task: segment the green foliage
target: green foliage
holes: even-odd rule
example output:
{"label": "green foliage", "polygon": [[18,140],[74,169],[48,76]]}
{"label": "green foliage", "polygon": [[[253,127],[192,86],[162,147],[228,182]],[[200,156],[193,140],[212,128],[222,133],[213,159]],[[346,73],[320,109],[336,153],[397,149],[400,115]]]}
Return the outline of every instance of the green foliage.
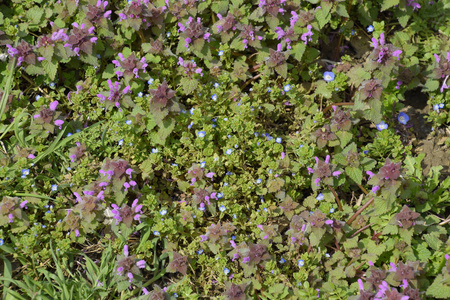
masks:
{"label": "green foliage", "polygon": [[[3,299],[202,299],[360,299],[360,279],[366,292],[376,294],[382,281],[401,293],[420,292],[421,297],[444,299],[448,293],[448,206],[450,191],[447,164],[433,161],[418,147],[431,140],[437,153],[447,153],[449,110],[448,48],[449,6],[441,0],[433,4],[403,0],[355,1],[202,1],[99,2],[95,0],[32,1],[2,3],[0,17],[0,245],[2,261],[0,283]],[[408,115],[409,120],[399,119],[400,110]],[[405,275],[412,292],[403,287]],[[376,276],[383,277],[377,284],[370,283]]]}

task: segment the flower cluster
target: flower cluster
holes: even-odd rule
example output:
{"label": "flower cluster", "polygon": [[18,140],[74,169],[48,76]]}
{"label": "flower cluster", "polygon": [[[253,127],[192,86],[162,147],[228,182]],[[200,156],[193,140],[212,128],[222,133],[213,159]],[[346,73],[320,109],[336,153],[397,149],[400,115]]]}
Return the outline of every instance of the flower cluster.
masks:
{"label": "flower cluster", "polygon": [[110,78],[107,81],[109,88],[109,93],[107,92],[102,92],[96,95],[100,98],[101,102],[101,103],[106,102],[105,105],[107,106],[114,105],[118,108],[120,109],[120,103],[125,95],[131,93],[130,89],[132,88],[129,85],[124,88],[121,90],[122,83],[121,83],[117,81],[113,83]]}
{"label": "flower cluster", "polygon": [[[179,27],[178,32],[183,32],[179,35],[184,38],[185,42],[185,47],[189,49],[189,44],[192,43],[196,44],[198,39],[201,39],[206,40],[209,42],[210,33],[204,31],[207,29],[202,25],[202,23],[201,18],[197,18],[196,23],[192,17],[189,17],[188,21],[183,25],[183,24],[179,22],[178,25]],[[198,49],[196,50],[202,50],[200,49],[202,48]]]}
{"label": "flower cluster", "polygon": [[74,21],[72,31],[68,38],[67,42],[64,46],[73,51],[76,56],[80,56],[80,51],[86,54],[91,55],[93,52],[93,44],[96,44],[98,38],[94,36],[95,27],[88,28],[84,23],[80,25]]}
{"label": "flower cluster", "polygon": [[34,123],[40,125],[45,129],[50,132],[53,132],[54,128],[54,126],[52,125],[58,126],[60,130],[65,121],[58,119],[61,113],[56,111],[58,105],[58,101],[54,101],[50,103],[49,108],[42,106],[39,114],[33,116],[34,119]]}
{"label": "flower cluster", "polygon": [[133,220],[138,221],[140,224],[141,222],[140,218],[142,214],[141,208],[142,210],[143,205],[138,205],[138,198],[133,201],[131,208],[126,204],[125,204],[121,207],[119,207],[115,204],[111,204],[112,208],[113,218],[116,219],[116,226],[119,222],[123,222],[129,229],[131,227]]}
{"label": "flower cluster", "polygon": [[183,67],[184,69],[184,74],[191,78],[195,75],[193,74],[200,74],[202,77],[203,75],[202,68],[197,67],[196,63],[193,61],[184,61],[183,58],[179,57],[178,62],[177,64]]}
{"label": "flower cluster", "polygon": [[17,56],[17,66],[21,66],[23,62],[29,65],[35,65],[37,61],[42,61],[46,58],[42,57],[37,57],[37,56],[34,51],[34,47],[27,43],[26,41],[22,40],[19,45],[15,48],[8,44],[6,45],[8,49],[8,54],[12,57]]}
{"label": "flower cluster", "polygon": [[125,245],[123,255],[119,255],[117,264],[118,266],[117,271],[117,275],[127,277],[130,283],[131,283],[134,277],[134,275],[139,275],[140,273],[139,269],[141,269],[145,268],[145,261],[143,260],[137,260],[135,255],[129,256],[129,252],[128,245]]}
{"label": "flower cluster", "polygon": [[27,200],[21,201],[21,199],[17,197],[12,197],[4,196],[0,204],[0,226],[4,226],[4,225],[9,223],[13,223],[15,219],[21,220],[26,218],[25,214],[23,213],[23,209],[27,208],[26,205],[28,202]]}
{"label": "flower cluster", "polygon": [[331,156],[327,155],[325,161],[320,160],[318,157],[315,157],[316,163],[313,169],[308,167],[308,171],[310,174],[314,174],[311,180],[314,184],[311,186],[315,191],[319,187],[319,183],[322,182],[327,185],[333,185],[333,177],[338,178],[342,171],[334,171],[336,166],[330,163],[330,157]]}
{"label": "flower cluster", "polygon": [[139,78],[141,73],[146,73],[146,68],[148,65],[146,62],[145,57],[142,57],[139,61],[136,57],[134,53],[131,53],[126,59],[122,53],[119,53],[118,56],[120,60],[113,60],[112,62],[118,70],[115,73],[119,79],[123,76],[127,82],[133,78]]}

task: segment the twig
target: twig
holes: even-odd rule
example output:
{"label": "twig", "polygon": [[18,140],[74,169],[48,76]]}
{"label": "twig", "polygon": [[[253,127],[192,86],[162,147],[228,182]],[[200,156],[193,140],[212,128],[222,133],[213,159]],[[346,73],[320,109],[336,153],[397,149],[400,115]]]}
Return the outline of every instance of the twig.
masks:
{"label": "twig", "polygon": [[335,198],[338,205],[340,211],[343,211],[343,207],[342,206],[339,198],[333,187],[329,186],[328,186],[330,190],[333,194]]}
{"label": "twig", "polygon": [[331,109],[332,109],[333,106],[343,106],[347,105],[350,106],[355,104],[352,102],[342,102],[340,103],[334,103],[328,106],[322,111],[323,113],[324,114]]}
{"label": "twig", "polygon": [[371,226],[375,224],[376,223],[373,223],[369,224],[361,228],[351,235],[350,238],[352,238],[358,234],[359,233],[363,231]]}
{"label": "twig", "polygon": [[367,195],[368,193],[368,191],[363,187],[359,184],[357,184],[360,189]]}
{"label": "twig", "polygon": [[361,207],[346,223],[348,225],[350,225],[356,218],[359,215],[373,202],[375,198],[371,198],[368,202]]}
{"label": "twig", "polygon": [[444,221],[438,224],[440,225],[444,225],[450,222],[450,218],[449,218]]}

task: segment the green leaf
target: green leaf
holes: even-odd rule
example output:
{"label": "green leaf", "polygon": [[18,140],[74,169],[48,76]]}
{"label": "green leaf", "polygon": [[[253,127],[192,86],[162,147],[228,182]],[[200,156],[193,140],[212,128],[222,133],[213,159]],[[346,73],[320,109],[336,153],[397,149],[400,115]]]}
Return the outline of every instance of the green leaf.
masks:
{"label": "green leaf", "polygon": [[44,70],[52,81],[53,80],[55,79],[58,67],[58,63],[53,61],[53,59],[51,62],[47,60],[45,60],[41,62]]}
{"label": "green leaf", "polygon": [[427,242],[428,246],[434,250],[439,251],[443,243],[436,235],[437,234],[426,234],[424,235],[423,236],[424,240]]}
{"label": "green leaf", "polygon": [[321,80],[316,82],[316,86],[315,95],[320,95],[327,99],[331,98],[332,94],[332,93],[328,87],[328,85],[326,81]]}
{"label": "green leaf", "polygon": [[361,185],[362,179],[363,177],[362,170],[358,168],[354,167],[349,167],[349,166],[345,168],[345,170],[346,174],[355,182],[360,185]]}
{"label": "green leaf", "polygon": [[435,80],[429,80],[431,79],[427,80],[424,87],[426,88],[422,90],[425,92],[432,91],[434,91],[438,89],[440,85],[439,81]]}
{"label": "green leaf", "polygon": [[304,43],[300,42],[294,45],[291,50],[291,53],[296,60],[301,61],[301,60],[306,48],[306,46]]}
{"label": "green leaf", "polygon": [[384,0],[381,8],[381,12],[386,10],[394,6],[399,4],[399,0]]}
{"label": "green leaf", "polygon": [[33,24],[37,24],[41,22],[40,21],[43,15],[44,10],[43,9],[36,6],[35,6],[28,10],[26,14],[27,18],[31,20]]}
{"label": "green leaf", "polygon": [[185,94],[190,94],[196,89],[198,85],[198,81],[196,79],[192,79],[185,77],[183,77],[180,82],[181,85]]}
{"label": "green leaf", "polygon": [[426,244],[424,243],[422,243],[418,245],[416,249],[415,249],[417,253],[417,257],[418,257],[420,261],[424,262],[428,261],[432,254],[428,249]]}
{"label": "green leaf", "polygon": [[337,136],[340,142],[340,147],[343,148],[352,140],[353,136],[353,134],[349,132],[345,131],[338,131],[337,133],[336,131],[336,136]]}
{"label": "green leaf", "polygon": [[347,9],[345,5],[345,3],[341,3],[336,7],[336,11],[340,16],[348,18],[351,17],[348,14]]}
{"label": "green leaf", "polygon": [[105,69],[102,75],[102,78],[107,79],[109,79],[115,76],[114,69],[114,65],[112,64],[108,64]]}
{"label": "green leaf", "polygon": [[324,1],[321,9],[316,10],[315,15],[315,17],[318,23],[319,27],[319,29],[322,29],[331,19],[331,14],[329,13],[330,9],[326,4]]}
{"label": "green leaf", "polygon": [[428,288],[426,292],[426,294],[435,298],[440,299],[448,299],[448,295],[450,295],[450,286],[443,283],[449,280],[449,274],[444,274],[446,275],[439,274]]}

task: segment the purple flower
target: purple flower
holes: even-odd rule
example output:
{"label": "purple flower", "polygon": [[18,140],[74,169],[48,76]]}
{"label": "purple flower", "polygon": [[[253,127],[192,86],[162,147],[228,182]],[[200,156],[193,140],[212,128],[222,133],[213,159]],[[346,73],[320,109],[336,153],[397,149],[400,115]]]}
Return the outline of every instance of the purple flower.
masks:
{"label": "purple flower", "polygon": [[136,261],[135,255],[129,256],[129,252],[128,245],[124,245],[124,255],[122,256],[120,255],[118,259],[118,263],[117,274],[120,276],[125,276],[129,278],[129,282],[133,282],[132,281],[134,277],[133,274],[137,275],[140,273],[139,269],[145,268],[145,261],[143,260]]}
{"label": "purple flower", "polygon": [[372,60],[377,62],[382,65],[390,65],[394,62],[393,57],[396,57],[399,61],[399,57],[402,52],[402,51],[395,47],[391,44],[386,44],[385,42],[385,38],[384,33],[381,33],[379,39],[379,40],[372,38],[372,45],[374,49],[370,57]]}
{"label": "purple flower", "polygon": [[103,104],[103,101],[108,100],[109,102],[107,103],[114,103],[115,106],[120,109],[120,99],[121,101],[123,95],[125,95],[132,92],[130,92],[130,87],[129,85],[125,87],[121,92],[120,88],[122,84],[119,82],[112,83],[111,79],[107,79],[109,80],[107,82],[110,89],[109,93],[110,94],[106,97],[104,92],[102,93],[97,94],[97,98],[98,96]]}
{"label": "purple flower", "polygon": [[42,57],[37,57],[32,46],[23,40],[22,40],[20,44],[15,48],[8,44],[6,45],[8,49],[8,54],[12,57],[17,56],[18,58],[17,62],[17,66],[19,66],[24,62],[27,64],[32,65],[36,64],[37,61],[42,61],[45,59]]}
{"label": "purple flower", "polygon": [[112,62],[118,70],[115,73],[119,79],[124,76],[127,81],[133,78],[139,78],[139,72],[146,73],[146,68],[148,65],[145,60],[145,56],[138,60],[133,52],[129,57],[125,58],[122,53],[119,53],[118,56],[120,60],[113,60]]}
{"label": "purple flower", "polygon": [[130,207],[126,204],[121,207],[123,208],[119,208],[116,204],[111,204],[113,211],[112,209],[113,216],[116,220],[116,225],[120,223],[118,222],[123,222],[126,226],[130,228],[132,224],[133,220],[139,221],[139,223],[141,222],[140,217],[142,213],[141,209],[142,209],[143,205],[138,205],[138,199],[135,199],[132,205],[132,207]]}
{"label": "purple flower", "polygon": [[72,23],[73,27],[71,34],[64,47],[68,47],[70,49],[78,56],[80,55],[80,51],[91,56],[92,52],[92,44],[97,42],[97,37],[93,37],[95,27],[86,28],[86,26],[84,23],[80,25],[77,22]]}
{"label": "purple flower", "polygon": [[308,40],[309,42],[312,41],[313,32],[311,31],[312,27],[311,25],[307,25],[307,27],[308,31],[305,33],[301,35],[301,40],[304,41],[304,44],[307,45]]}
{"label": "purple flower", "polygon": [[199,74],[202,76],[203,76],[202,69],[197,67],[196,63],[193,61],[184,61],[183,58],[179,57],[179,60],[177,64],[185,68],[184,73],[185,74],[190,78],[191,78],[195,75],[193,74]]}

